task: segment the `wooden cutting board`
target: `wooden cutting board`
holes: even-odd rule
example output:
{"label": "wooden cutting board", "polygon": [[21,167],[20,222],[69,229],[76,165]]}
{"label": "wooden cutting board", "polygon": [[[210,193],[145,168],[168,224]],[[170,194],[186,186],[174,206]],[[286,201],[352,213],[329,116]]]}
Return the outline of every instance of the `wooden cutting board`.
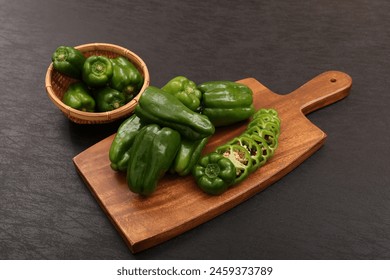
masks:
{"label": "wooden cutting board", "polygon": [[[277,95],[253,78],[249,78],[238,81],[250,87],[253,91],[255,108],[273,108],[278,111],[281,122],[281,131],[278,148],[270,161],[251,175],[241,183],[233,187],[220,196],[211,196],[204,193],[197,187],[191,175],[184,177],[180,177],[168,174],[160,182],[155,193],[150,198],[143,198],[129,191],[126,181],[125,174],[112,171],[109,165],[108,151],[115,134],[92,146],[73,158],[74,163],[79,173],[101,206],[124,239],[133,253],[141,251],[168,240],[209,220],[239,204],[269,186],[296,167],[324,144],[326,134],[308,120],[305,115],[315,110],[335,102],[347,96],[352,85],[352,78],[344,73],[336,71],[328,71],[316,77],[294,91],[286,95]],[[238,135],[246,128],[247,121],[238,125],[218,129],[205,148],[204,153],[208,153],[218,146]]]}

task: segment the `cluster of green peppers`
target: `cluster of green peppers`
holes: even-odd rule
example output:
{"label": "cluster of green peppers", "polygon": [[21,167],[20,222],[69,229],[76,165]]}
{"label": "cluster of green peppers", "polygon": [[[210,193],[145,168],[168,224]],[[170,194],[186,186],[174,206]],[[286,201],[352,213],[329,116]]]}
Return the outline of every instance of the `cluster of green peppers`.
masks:
{"label": "cluster of green peppers", "polygon": [[220,194],[227,190],[229,187],[242,181],[246,178],[253,172],[266,163],[273,155],[278,145],[278,138],[280,134],[280,120],[277,113],[274,109],[261,109],[253,115],[253,117],[244,133],[225,144],[217,147],[215,151],[201,158],[192,170],[192,173],[199,187],[207,193],[215,195]]}
{"label": "cluster of green peppers", "polygon": [[88,112],[102,112],[114,110],[128,103],[141,89],[144,81],[143,77],[136,67],[127,59],[121,56],[114,58],[110,58],[100,55],[91,56],[87,58],[78,50],[72,47],[66,46],[59,46],[52,55],[53,66],[58,72],[78,80],[69,86],[63,97],[63,102],[67,105],[75,109]]}
{"label": "cluster of green peppers", "polygon": [[216,130],[207,117],[189,109],[174,95],[166,92],[156,87],[150,86],[145,89],[140,98],[133,115],[122,123],[110,147],[109,156],[112,170],[127,172],[127,181],[130,191],[146,196],[153,193],[160,178],[168,171],[183,176],[188,175],[200,157],[201,153],[209,138]]}
{"label": "cluster of green peppers", "polygon": [[[254,114],[252,91],[244,85],[227,81],[216,81],[204,83],[197,86],[194,82],[182,76],[174,78],[161,88],[150,86],[145,89],[140,98],[133,115],[122,123],[110,147],[109,156],[112,170],[127,172],[127,182],[130,190],[141,195],[149,195],[154,192],[159,179],[168,171],[179,176],[185,176],[192,173],[201,188],[209,193],[215,194],[222,193],[228,186],[241,181],[251,172],[265,163],[276,147],[279,133],[280,122],[273,123],[277,118],[274,110],[261,110]],[[209,138],[215,131],[215,126],[224,126],[247,119],[253,115],[253,119],[248,126],[246,133],[236,138],[228,145],[219,147],[216,152],[199,160],[203,150]],[[269,130],[272,135],[268,135]]]}
{"label": "cluster of green peppers", "polygon": [[253,94],[250,88],[242,84],[230,81],[210,81],[196,85],[194,82],[183,76],[178,76],[169,81],[162,89],[163,90],[177,97],[185,106],[194,111],[196,111],[208,117],[209,119],[215,127],[227,126],[247,119],[252,116],[254,112],[253,101]]}

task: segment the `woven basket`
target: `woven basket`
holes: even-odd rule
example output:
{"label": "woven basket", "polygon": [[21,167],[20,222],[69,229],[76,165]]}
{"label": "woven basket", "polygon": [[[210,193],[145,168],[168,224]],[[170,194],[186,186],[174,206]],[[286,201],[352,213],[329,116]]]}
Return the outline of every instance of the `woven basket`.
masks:
{"label": "woven basket", "polygon": [[74,47],[79,50],[87,57],[94,55],[103,55],[109,58],[114,58],[120,56],[126,57],[128,59],[134,64],[144,78],[144,83],[138,95],[128,103],[114,110],[106,112],[85,112],[71,108],[62,102],[63,96],[70,84],[76,81],[76,80],[60,73],[53,68],[53,64],[51,63],[47,71],[45,79],[46,92],[54,104],[64,113],[67,118],[76,123],[83,124],[95,124],[111,122],[131,115],[135,108],[142,93],[149,84],[150,82],[150,76],[146,65],[140,57],[134,53],[122,47],[116,45],[104,43],[92,43]]}

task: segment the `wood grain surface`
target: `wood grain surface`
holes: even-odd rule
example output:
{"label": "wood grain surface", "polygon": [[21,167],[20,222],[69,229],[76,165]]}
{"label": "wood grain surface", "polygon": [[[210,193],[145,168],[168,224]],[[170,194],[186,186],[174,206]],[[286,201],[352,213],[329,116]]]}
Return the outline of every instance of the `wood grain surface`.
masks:
{"label": "wood grain surface", "polygon": [[[211,196],[204,193],[196,186],[192,176],[180,177],[172,175],[165,175],[158,185],[157,190],[151,197],[143,198],[129,191],[124,173],[115,172],[109,167],[108,151],[115,134],[98,143],[76,156],[73,160],[78,171],[102,207],[125,240],[132,252],[138,252],[156,245],[215,217],[247,199],[267,187],[297,166],[319,148],[324,142],[326,134],[310,122],[304,115],[312,111],[337,101],[347,96],[352,83],[351,79],[346,73],[331,71],[319,75],[290,94],[284,95],[275,94],[252,77],[238,81],[252,88],[254,95],[254,104],[256,109],[265,108],[273,108],[277,110],[282,123],[279,141],[279,146],[273,158],[265,165],[252,174],[243,182],[231,188],[221,196]],[[247,127],[247,121],[234,126],[218,129],[203,151],[207,153],[241,133]]]}

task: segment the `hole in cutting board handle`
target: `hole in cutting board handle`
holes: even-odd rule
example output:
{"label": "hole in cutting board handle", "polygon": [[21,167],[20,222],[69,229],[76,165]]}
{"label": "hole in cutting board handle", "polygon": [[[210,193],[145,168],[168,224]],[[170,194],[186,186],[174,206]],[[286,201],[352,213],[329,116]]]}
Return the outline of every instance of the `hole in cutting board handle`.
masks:
{"label": "hole in cutting board handle", "polygon": [[303,114],[306,115],[316,110],[338,101],[346,96],[351,85],[351,78],[346,74],[341,72],[335,71],[329,71],[321,74],[313,78],[300,87],[296,90],[290,93],[295,100],[296,104],[300,109]]}

